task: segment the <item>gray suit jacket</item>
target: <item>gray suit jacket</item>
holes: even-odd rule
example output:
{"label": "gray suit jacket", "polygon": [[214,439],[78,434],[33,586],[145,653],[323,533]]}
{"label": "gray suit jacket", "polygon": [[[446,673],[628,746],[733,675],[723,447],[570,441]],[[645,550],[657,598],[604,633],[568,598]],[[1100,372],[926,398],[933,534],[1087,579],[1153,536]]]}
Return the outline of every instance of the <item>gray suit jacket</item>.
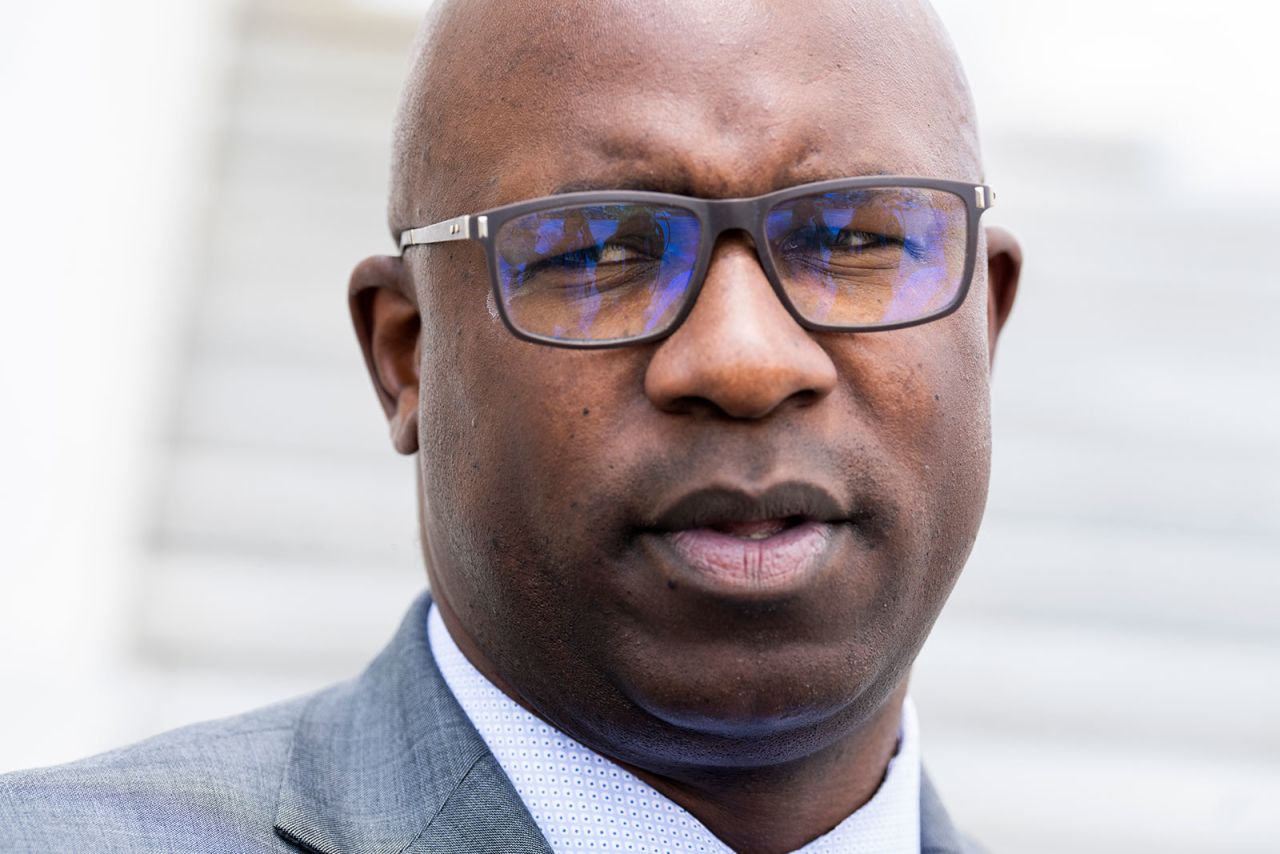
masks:
{"label": "gray suit jacket", "polygon": [[[428,645],[425,625],[429,600],[425,594],[414,603],[393,640],[359,677],[311,695],[230,718],[188,726],[133,745],[66,765],[0,776],[0,852],[308,852],[366,854],[551,851],[511,784],[443,682]],[[926,778],[920,797],[924,852],[967,852]]]}

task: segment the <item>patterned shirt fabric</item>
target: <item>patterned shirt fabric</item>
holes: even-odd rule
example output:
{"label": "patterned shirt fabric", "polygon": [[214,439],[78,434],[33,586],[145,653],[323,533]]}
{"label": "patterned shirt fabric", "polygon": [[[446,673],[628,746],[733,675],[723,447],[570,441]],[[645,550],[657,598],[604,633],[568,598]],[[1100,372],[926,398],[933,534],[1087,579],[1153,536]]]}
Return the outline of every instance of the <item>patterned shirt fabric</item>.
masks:
{"label": "patterned shirt fabric", "polygon": [[[732,854],[732,850],[688,812],[623,768],[577,742],[527,711],[485,678],[461,653],[433,604],[428,619],[429,642],[443,678],[507,776],[556,854],[594,854],[598,852],[632,852],[636,854]],[[885,778],[873,798],[829,832],[797,850],[794,854],[846,854],[854,851],[878,854],[917,854],[920,850],[919,805],[921,775],[918,727],[914,705],[909,697],[904,703],[898,748],[887,769]]]}

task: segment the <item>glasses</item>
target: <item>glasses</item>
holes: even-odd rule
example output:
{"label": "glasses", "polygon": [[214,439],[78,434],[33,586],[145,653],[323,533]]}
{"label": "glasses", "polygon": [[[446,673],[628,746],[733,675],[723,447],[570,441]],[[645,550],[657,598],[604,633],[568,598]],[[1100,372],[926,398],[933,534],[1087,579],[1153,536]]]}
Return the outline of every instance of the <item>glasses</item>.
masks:
{"label": "glasses", "polygon": [[603,191],[568,193],[517,203],[402,232],[401,253],[412,246],[476,239],[485,247],[495,301],[503,321],[514,335],[528,341],[563,347],[602,348],[654,341],[672,333],[690,312],[705,278],[716,239],[727,230],[743,230],[754,240],[759,261],[779,300],[802,327],[816,331],[881,331],[917,325],[944,317],[962,305],[973,275],[981,213],[994,204],[995,194],[985,185],[922,178],[872,177],[826,181],[793,187],[751,198],[720,200],[651,192]]}

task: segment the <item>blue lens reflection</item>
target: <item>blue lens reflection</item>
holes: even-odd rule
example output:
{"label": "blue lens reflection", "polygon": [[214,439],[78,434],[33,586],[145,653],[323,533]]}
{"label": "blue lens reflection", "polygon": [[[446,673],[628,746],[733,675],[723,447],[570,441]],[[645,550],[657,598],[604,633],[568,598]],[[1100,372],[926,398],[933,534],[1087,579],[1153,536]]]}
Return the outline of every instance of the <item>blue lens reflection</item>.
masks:
{"label": "blue lens reflection", "polygon": [[771,255],[787,296],[802,316],[818,324],[853,327],[894,324],[927,318],[952,306],[962,283],[967,241],[967,206],[958,196],[944,191],[903,187],[831,192],[789,200],[772,209],[766,217],[766,231]]}
{"label": "blue lens reflection", "polygon": [[554,339],[603,341],[644,336],[663,330],[680,313],[698,255],[700,230],[697,218],[688,210],[642,204],[615,204],[558,208],[534,212],[506,223],[498,233],[495,246],[504,309],[515,326],[525,332]]}

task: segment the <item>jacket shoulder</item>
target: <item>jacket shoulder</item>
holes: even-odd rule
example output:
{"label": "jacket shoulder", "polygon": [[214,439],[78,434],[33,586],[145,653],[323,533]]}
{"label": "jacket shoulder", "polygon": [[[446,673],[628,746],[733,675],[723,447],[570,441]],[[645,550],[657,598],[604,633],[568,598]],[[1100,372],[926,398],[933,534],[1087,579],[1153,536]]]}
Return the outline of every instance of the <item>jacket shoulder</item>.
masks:
{"label": "jacket shoulder", "polygon": [[0,851],[170,851],[247,852],[292,850],[272,834],[274,814],[295,726],[306,705],[318,695],[310,695],[223,719],[185,726],[121,748],[66,764],[0,775]]}

